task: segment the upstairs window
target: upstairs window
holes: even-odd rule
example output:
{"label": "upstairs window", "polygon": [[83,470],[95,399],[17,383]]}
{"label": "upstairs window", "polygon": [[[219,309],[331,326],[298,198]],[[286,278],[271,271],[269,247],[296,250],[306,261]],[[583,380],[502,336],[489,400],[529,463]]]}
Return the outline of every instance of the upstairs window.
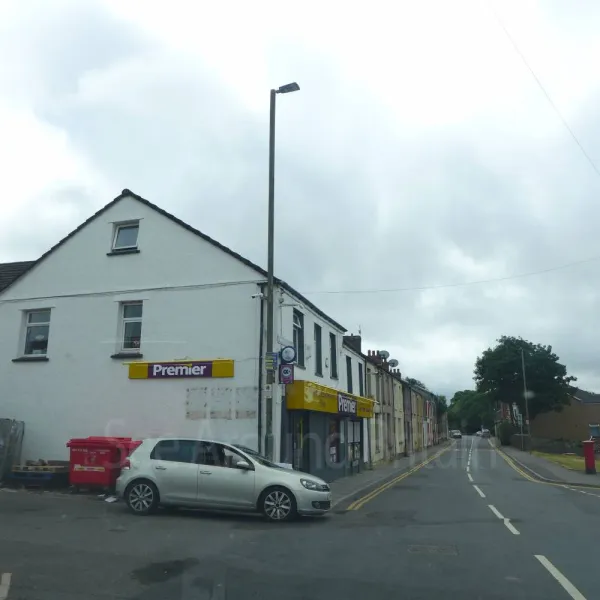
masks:
{"label": "upstairs window", "polygon": [[293,341],[297,356],[297,362],[298,366],[303,367],[305,366],[304,358],[304,315],[298,310],[294,309],[293,314]]}
{"label": "upstairs window", "polygon": [[363,364],[359,362],[358,365],[358,376],[359,390],[359,394],[362,398],[364,395],[364,375]]}
{"label": "upstairs window", "polygon": [[112,252],[119,252],[137,250],[138,244],[139,222],[128,222],[115,225],[112,247]]}
{"label": "upstairs window", "polygon": [[143,302],[128,302],[121,304],[121,351],[126,352],[136,353],[140,352],[141,344],[142,320]]}
{"label": "upstairs window", "polygon": [[350,356],[346,356],[346,363],[347,385],[347,390],[349,393],[353,393],[353,388],[352,365],[352,361]]}
{"label": "upstairs window", "polygon": [[47,353],[50,322],[50,309],[40,310],[27,311],[25,314],[25,323],[24,356],[45,356]]}
{"label": "upstairs window", "polygon": [[323,376],[322,361],[322,330],[321,326],[315,323],[314,326],[315,357],[315,374],[319,376]]}
{"label": "upstairs window", "polygon": [[330,333],[330,377],[336,379],[338,378],[337,351],[337,339],[335,333]]}

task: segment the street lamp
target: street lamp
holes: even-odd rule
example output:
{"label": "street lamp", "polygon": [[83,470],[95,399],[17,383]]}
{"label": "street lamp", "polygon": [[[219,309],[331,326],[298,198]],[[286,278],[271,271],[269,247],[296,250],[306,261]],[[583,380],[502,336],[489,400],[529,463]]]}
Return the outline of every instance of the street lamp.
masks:
{"label": "street lamp", "polygon": [[524,351],[521,347],[521,353],[522,373],[524,392],[524,396],[526,413],[527,429],[529,440],[529,450],[531,453],[531,435],[529,415],[529,401],[528,403],[529,396],[529,392],[527,388],[525,362]]}
{"label": "street lamp", "polygon": [[[266,349],[267,353],[272,353],[274,346],[274,214],[275,210],[274,199],[275,142],[276,95],[299,91],[300,87],[295,81],[275,89],[270,89],[270,119],[269,142],[269,168],[268,213],[268,263],[267,300]],[[268,458],[272,458],[273,452],[272,412],[273,406],[273,391],[272,387],[275,381],[274,371],[267,371],[267,384],[270,384],[270,390],[266,399],[266,424],[265,451]]]}

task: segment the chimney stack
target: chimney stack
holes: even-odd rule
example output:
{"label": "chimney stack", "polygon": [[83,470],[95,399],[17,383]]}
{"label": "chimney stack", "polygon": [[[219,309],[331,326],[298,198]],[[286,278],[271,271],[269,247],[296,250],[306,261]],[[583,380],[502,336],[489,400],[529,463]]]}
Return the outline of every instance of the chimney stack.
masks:
{"label": "chimney stack", "polygon": [[347,345],[355,350],[359,353],[362,353],[362,340],[360,335],[351,334],[347,336],[343,336],[343,342],[347,344]]}

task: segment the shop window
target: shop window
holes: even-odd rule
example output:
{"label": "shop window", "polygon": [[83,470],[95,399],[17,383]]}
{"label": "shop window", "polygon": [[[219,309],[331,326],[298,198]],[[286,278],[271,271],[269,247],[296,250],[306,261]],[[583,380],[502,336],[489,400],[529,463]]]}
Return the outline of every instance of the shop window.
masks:
{"label": "shop window", "polygon": [[46,356],[48,347],[50,320],[51,312],[49,308],[45,310],[39,310],[27,311],[25,314],[25,331],[23,347],[23,356]]}
{"label": "shop window", "polygon": [[127,302],[120,305],[121,316],[120,335],[121,345],[120,350],[124,352],[139,353],[141,346],[142,318],[143,308],[143,302]]}
{"label": "shop window", "polygon": [[330,333],[330,377],[336,379],[338,378],[337,349],[337,341],[335,333]]}
{"label": "shop window", "polygon": [[349,393],[353,393],[353,389],[352,366],[352,360],[350,356],[346,356],[346,361],[347,383],[347,390]]}
{"label": "shop window", "polygon": [[323,373],[322,364],[322,330],[321,326],[315,323],[314,326],[314,332],[315,354],[315,374],[321,377]]}
{"label": "shop window", "polygon": [[138,249],[138,244],[139,222],[131,222],[115,224],[114,229],[112,245],[112,252],[130,252]]}
{"label": "shop window", "polygon": [[364,395],[364,377],[363,364],[359,362],[358,365],[358,376],[359,390],[359,394],[362,398]]}
{"label": "shop window", "polygon": [[332,464],[337,464],[340,460],[339,449],[340,451],[340,421],[336,418],[330,418],[329,423],[328,448],[329,452],[329,462]]}
{"label": "shop window", "polygon": [[304,315],[298,310],[294,309],[293,314],[293,340],[297,355],[297,362],[298,366],[303,367],[305,366],[304,357]]}

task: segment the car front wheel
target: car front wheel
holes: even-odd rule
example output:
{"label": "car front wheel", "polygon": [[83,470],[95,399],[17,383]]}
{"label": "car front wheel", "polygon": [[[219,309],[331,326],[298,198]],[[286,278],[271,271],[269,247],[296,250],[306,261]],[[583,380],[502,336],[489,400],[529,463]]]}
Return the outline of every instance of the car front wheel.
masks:
{"label": "car front wheel", "polygon": [[290,491],[282,487],[273,487],[264,491],[261,497],[259,507],[264,516],[270,521],[277,522],[281,522],[293,520],[297,515],[297,509],[295,497]]}
{"label": "car front wheel", "polygon": [[137,515],[147,515],[156,511],[159,501],[159,496],[157,488],[152,482],[144,480],[139,480],[131,483],[128,487],[125,496],[126,502],[130,510]]}

